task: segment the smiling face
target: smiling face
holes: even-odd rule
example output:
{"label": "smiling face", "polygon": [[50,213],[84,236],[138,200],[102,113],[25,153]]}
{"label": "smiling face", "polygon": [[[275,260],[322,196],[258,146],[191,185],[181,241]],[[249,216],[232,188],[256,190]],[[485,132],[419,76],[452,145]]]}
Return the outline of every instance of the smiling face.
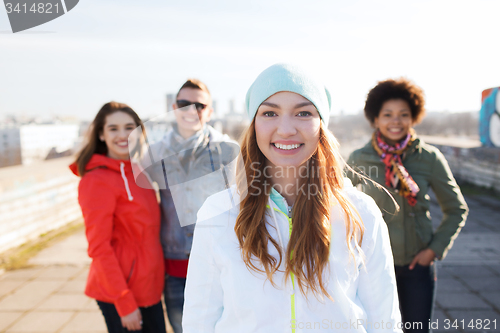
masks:
{"label": "smiling face", "polygon": [[194,103],[200,103],[206,105],[206,107],[198,112],[194,104],[180,109],[176,102],[173,104],[174,112],[178,127],[179,133],[183,138],[189,138],[202,128],[205,123],[209,121],[213,111],[209,94],[203,90],[190,88],[182,88],[178,94],[176,100],[181,101],[188,101]]}
{"label": "smiling face", "polygon": [[124,112],[118,111],[106,116],[103,130],[100,135],[100,139],[106,143],[108,152],[107,156],[114,159],[125,160],[129,159],[128,138],[130,134],[138,125],[131,116]]}
{"label": "smiling face", "polygon": [[302,96],[291,92],[280,92],[273,95],[261,104],[257,111],[255,118],[255,128],[257,144],[259,148],[266,158],[271,166],[290,167],[298,167],[302,165],[311,157],[318,147],[321,120],[318,112],[313,104],[308,100]]}
{"label": "smiling face", "polygon": [[405,138],[413,124],[413,122],[411,110],[407,102],[401,99],[392,99],[384,102],[378,115],[374,121],[374,126],[378,129],[385,140],[387,144],[393,145]]}

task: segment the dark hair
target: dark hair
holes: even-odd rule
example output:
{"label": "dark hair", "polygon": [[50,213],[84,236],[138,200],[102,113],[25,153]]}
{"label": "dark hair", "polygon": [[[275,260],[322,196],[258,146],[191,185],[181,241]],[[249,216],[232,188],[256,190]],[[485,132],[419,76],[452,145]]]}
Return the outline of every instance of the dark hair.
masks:
{"label": "dark hair", "polygon": [[144,131],[144,127],[141,120],[134,110],[125,104],[112,101],[111,102],[104,104],[99,111],[91,124],[87,133],[87,143],[77,155],[76,162],[78,173],[82,177],[85,173],[85,167],[90,160],[93,154],[98,154],[107,155],[108,151],[106,143],[100,140],[99,136],[102,134],[106,119],[106,117],[118,111],[123,112],[131,116],[137,126],[141,126],[143,133]]}
{"label": "dark hair", "polygon": [[378,84],[373,88],[368,93],[364,109],[365,115],[373,126],[375,119],[379,114],[384,103],[389,100],[398,99],[406,101],[411,109],[412,119],[415,124],[420,122],[425,115],[425,111],[424,107],[425,103],[424,93],[421,88],[408,79],[404,78],[400,78],[398,79],[390,79],[378,82]]}

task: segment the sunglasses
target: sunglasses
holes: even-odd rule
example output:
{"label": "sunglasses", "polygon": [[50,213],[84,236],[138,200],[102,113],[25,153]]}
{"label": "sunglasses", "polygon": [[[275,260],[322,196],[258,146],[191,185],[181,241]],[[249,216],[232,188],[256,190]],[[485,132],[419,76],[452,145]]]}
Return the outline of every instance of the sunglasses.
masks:
{"label": "sunglasses", "polygon": [[207,106],[208,105],[197,102],[193,102],[186,100],[177,100],[176,103],[179,108],[183,108],[188,106],[190,105],[194,105],[198,113],[204,110]]}

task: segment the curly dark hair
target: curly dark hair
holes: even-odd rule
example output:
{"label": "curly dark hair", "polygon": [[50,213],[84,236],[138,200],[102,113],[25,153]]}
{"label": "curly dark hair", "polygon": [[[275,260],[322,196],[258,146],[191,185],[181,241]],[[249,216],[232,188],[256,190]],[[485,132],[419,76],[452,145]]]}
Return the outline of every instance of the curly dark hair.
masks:
{"label": "curly dark hair", "polygon": [[407,102],[411,110],[412,119],[415,124],[419,123],[425,115],[425,102],[424,93],[422,89],[410,80],[405,78],[400,78],[396,79],[390,79],[378,82],[376,86],[370,90],[367,96],[364,109],[365,115],[373,126],[375,119],[379,114],[384,103],[389,100],[396,99],[401,99]]}

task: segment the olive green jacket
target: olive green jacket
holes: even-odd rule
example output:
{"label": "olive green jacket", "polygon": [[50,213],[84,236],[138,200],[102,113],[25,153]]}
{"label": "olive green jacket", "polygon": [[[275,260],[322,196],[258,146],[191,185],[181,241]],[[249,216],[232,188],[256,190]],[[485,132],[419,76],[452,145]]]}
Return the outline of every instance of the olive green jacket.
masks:
{"label": "olive green jacket", "polygon": [[[370,178],[387,189],[401,209],[397,212],[393,200],[383,189],[377,188],[374,184],[347,170],[347,175],[352,181],[354,186],[361,185],[362,190],[373,198],[381,210],[385,220],[388,226],[395,265],[402,266],[409,264],[417,253],[426,248],[432,249],[438,258],[443,260],[465,223],[468,212],[468,207],[447,163],[446,159],[438,149],[417,138],[408,149],[402,159],[403,164],[420,189],[417,195],[417,202],[415,206],[410,206],[406,199],[393,190],[385,186],[385,166],[372,146],[371,141],[363,147],[353,152],[348,159],[347,163],[356,171]],[[429,186],[433,190],[443,213],[443,218],[437,230],[433,231],[429,209],[430,203],[430,198],[428,194]]]}

